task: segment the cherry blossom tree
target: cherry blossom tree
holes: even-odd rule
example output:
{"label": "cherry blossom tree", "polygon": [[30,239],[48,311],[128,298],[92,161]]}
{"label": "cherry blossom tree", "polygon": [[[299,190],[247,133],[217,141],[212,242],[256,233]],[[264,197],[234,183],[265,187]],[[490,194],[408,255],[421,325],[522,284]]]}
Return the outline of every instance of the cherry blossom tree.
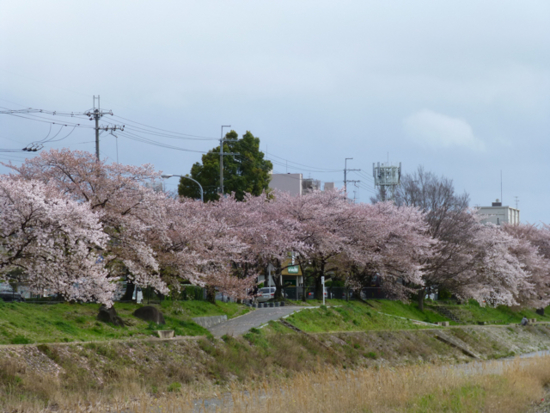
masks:
{"label": "cherry blossom tree", "polygon": [[550,229],[547,224],[539,228],[531,224],[516,224],[514,225],[504,225],[500,228],[515,239],[516,243],[510,250],[522,264],[524,270],[529,273],[529,282],[535,287],[521,294],[518,301],[523,304],[538,308],[538,312],[544,314],[544,308],[550,304]]}
{"label": "cherry blossom tree", "polygon": [[312,278],[315,282],[315,297],[320,300],[323,294],[321,277],[332,278],[334,274],[338,274],[343,262],[344,258],[354,256],[349,249],[351,245],[349,236],[355,221],[354,211],[341,191],[314,191],[314,192],[298,197],[282,192],[275,194],[278,212],[288,223],[294,221],[294,228],[297,256],[297,260],[302,269],[308,269],[303,278]]}
{"label": "cherry blossom tree", "polygon": [[235,265],[241,261],[247,245],[240,240],[237,233],[225,219],[216,213],[220,208],[217,202],[202,203],[185,198],[175,200],[167,198],[165,202],[166,214],[171,217],[167,226],[167,237],[157,250],[159,263],[165,268],[170,268],[179,279],[183,279],[195,285],[206,287],[209,294],[209,299],[213,300],[215,290],[236,298],[245,298],[247,291],[255,280],[251,277],[241,277],[235,276]]}
{"label": "cherry blossom tree", "polygon": [[98,264],[99,252],[107,246],[107,238],[99,221],[100,215],[93,213],[87,203],[80,203],[62,196],[53,185],[49,185],[33,180],[23,181],[6,176],[0,176],[0,279],[5,278],[7,272],[18,268],[23,270],[24,280],[36,294],[46,289],[51,292],[60,294],[69,300],[97,301],[110,306],[115,286],[109,282],[106,271],[103,266]]}
{"label": "cherry blossom tree", "polygon": [[221,219],[229,225],[234,233],[246,246],[239,258],[233,265],[239,278],[255,278],[262,273],[268,276],[268,269],[270,265],[274,270],[273,278],[276,288],[275,298],[280,298],[282,294],[282,284],[279,277],[284,267],[284,262],[290,252],[304,249],[298,238],[299,226],[296,220],[284,214],[283,204],[274,192],[275,196],[264,193],[258,196],[246,195],[242,202],[238,202],[234,196],[221,199],[215,206],[216,219]]}
{"label": "cherry blossom tree", "polygon": [[77,202],[86,203],[93,212],[98,212],[98,217],[109,240],[103,254],[106,267],[114,279],[124,274],[137,285],[143,287],[150,286],[165,294],[168,290],[159,275],[159,266],[148,238],[161,238],[157,231],[164,228],[164,210],[160,207],[166,195],[157,193],[144,185],[160,178],[160,174],[149,165],[139,167],[117,164],[108,164],[104,161],[99,161],[91,153],[64,149],[43,152],[37,157],[25,161],[21,166],[7,165],[18,173],[20,180],[38,180],[55,186],[61,194]]}
{"label": "cherry blossom tree", "polygon": [[413,291],[406,286],[415,285],[423,285],[423,264],[431,255],[435,242],[429,235],[429,228],[422,212],[418,208],[404,206],[398,207],[390,202],[381,202],[374,205],[364,204],[352,205],[356,212],[356,221],[352,228],[351,242],[353,248],[347,250],[355,254],[347,262],[351,265],[350,272],[351,279],[361,286],[368,285],[376,276],[382,280],[382,285],[388,295],[397,298],[405,298]]}

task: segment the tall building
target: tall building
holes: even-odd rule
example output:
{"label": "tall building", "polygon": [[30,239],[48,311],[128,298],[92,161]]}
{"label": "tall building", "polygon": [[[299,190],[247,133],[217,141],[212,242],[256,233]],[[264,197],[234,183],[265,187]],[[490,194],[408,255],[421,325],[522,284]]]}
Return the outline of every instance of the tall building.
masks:
{"label": "tall building", "polygon": [[[269,185],[270,189],[276,189],[280,191],[287,192],[293,195],[299,196],[321,189],[321,181],[319,180],[308,178],[303,178],[303,174],[299,173],[292,173],[282,174],[272,173]],[[331,183],[325,183],[325,190],[329,189]],[[332,182],[332,188],[334,188],[334,184]]]}
{"label": "tall building", "polygon": [[482,218],[481,222],[485,223],[490,222],[496,225],[500,225],[505,223],[510,224],[520,224],[520,213],[519,209],[514,208],[507,206],[502,206],[502,201],[501,203],[498,198],[496,201],[492,203],[492,206],[480,207],[477,208],[477,212]]}

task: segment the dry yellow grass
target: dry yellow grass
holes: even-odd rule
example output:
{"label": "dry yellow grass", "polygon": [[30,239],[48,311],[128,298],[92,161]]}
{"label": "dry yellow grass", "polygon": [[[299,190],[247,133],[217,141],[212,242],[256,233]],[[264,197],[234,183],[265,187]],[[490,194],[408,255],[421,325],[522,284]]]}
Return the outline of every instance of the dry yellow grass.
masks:
{"label": "dry yellow grass", "polygon": [[[498,361],[482,363],[476,369],[447,366],[417,366],[390,368],[346,370],[320,368],[315,372],[300,373],[289,379],[281,379],[243,384],[235,383],[227,387],[210,385],[196,386],[185,386],[172,392],[151,397],[139,386],[134,378],[121,376],[117,390],[107,395],[100,392],[66,395],[59,392],[61,388],[55,379],[47,380],[37,378],[36,386],[54,402],[53,409],[58,412],[172,412],[215,411],[284,413],[421,412],[494,412],[504,413],[525,412],[532,403],[539,401],[544,397],[545,387],[550,381],[550,357],[540,357],[503,363]],[[44,412],[43,408],[24,398],[14,392],[14,397],[7,396],[2,403],[7,412]],[[200,405],[208,405],[197,400],[226,400],[220,406],[205,410],[196,408]],[[12,365],[12,369],[17,370],[18,366]]]}

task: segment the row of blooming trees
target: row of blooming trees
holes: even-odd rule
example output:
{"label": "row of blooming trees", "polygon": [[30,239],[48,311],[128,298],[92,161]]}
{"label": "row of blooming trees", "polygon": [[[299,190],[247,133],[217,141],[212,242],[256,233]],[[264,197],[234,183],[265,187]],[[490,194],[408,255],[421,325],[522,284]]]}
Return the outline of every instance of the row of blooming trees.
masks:
{"label": "row of blooming trees", "polygon": [[317,299],[322,296],[321,277],[343,279],[352,289],[368,285],[375,276],[380,279],[388,294],[401,299],[417,293],[421,306],[426,293],[443,288],[462,298],[472,298],[492,304],[527,305],[539,308],[548,305],[550,264],[550,229],[524,225],[499,227],[482,225],[475,213],[467,209],[467,198],[455,195],[452,187],[421,171],[415,179],[406,180],[394,203],[352,204],[338,191],[315,192],[299,197],[277,192],[258,196],[246,195],[242,201],[229,197],[204,204],[187,198],[175,199],[144,184],[159,180],[160,174],[150,166],[135,167],[101,162],[89,153],[51,150],[18,166],[9,165],[14,173],[0,177],[0,280],[15,269],[33,289],[54,291],[71,300],[97,301],[110,305],[116,283],[122,279],[141,287],[152,287],[162,295],[178,289],[183,282],[205,287],[212,298],[216,290],[242,299],[271,264],[278,274],[283,268],[288,253],[292,251],[314,285]]}

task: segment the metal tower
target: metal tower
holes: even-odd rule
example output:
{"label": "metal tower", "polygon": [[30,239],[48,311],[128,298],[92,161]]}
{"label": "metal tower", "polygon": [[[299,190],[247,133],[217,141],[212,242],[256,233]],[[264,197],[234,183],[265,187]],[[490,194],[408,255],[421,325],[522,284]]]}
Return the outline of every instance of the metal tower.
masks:
{"label": "metal tower", "polygon": [[386,194],[390,194],[389,200],[394,200],[395,196],[395,190],[397,186],[400,182],[401,172],[401,162],[398,166],[390,164],[389,162],[385,164],[379,162],[377,165],[373,162],[373,175],[376,186],[380,188],[383,202],[385,201],[387,196]]}

